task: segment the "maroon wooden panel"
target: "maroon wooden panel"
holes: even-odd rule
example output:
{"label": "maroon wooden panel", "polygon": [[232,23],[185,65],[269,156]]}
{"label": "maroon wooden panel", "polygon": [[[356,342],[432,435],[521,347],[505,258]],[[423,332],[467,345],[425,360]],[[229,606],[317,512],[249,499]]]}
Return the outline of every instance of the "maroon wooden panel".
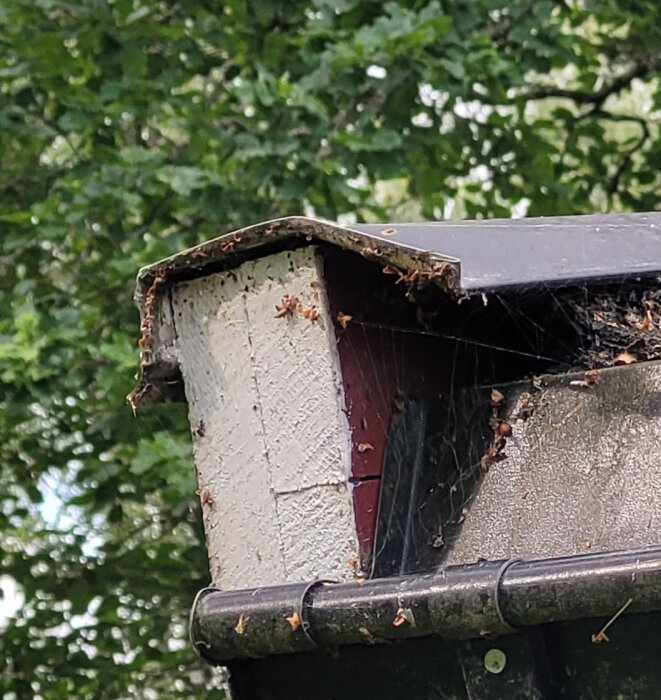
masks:
{"label": "maroon wooden panel", "polygon": [[425,333],[417,318],[417,307],[407,299],[405,286],[396,284],[397,277],[384,273],[381,267],[358,256],[335,250],[328,250],[325,256],[324,274],[331,313],[334,321],[347,416],[352,436],[351,479],[355,486],[354,505],[357,532],[361,548],[361,561],[368,561],[371,555],[379,496],[378,480],[381,476],[389,427],[402,397],[422,397],[439,395],[448,387],[451,362],[449,344],[437,336]]}

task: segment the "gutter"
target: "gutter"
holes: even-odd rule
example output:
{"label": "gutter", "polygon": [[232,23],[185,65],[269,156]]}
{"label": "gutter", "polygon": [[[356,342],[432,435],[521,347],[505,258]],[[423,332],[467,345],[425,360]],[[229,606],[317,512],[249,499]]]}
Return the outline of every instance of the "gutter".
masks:
{"label": "gutter", "polygon": [[501,636],[523,628],[547,623],[661,610],[661,545],[623,551],[534,560],[479,561],[472,564],[449,567],[430,574],[402,576],[342,584],[320,581],[235,591],[221,591],[212,587],[199,591],[190,615],[190,638],[196,650],[209,664],[223,664],[238,659],[296,653],[355,644],[377,644],[407,639],[434,636],[457,640]]}

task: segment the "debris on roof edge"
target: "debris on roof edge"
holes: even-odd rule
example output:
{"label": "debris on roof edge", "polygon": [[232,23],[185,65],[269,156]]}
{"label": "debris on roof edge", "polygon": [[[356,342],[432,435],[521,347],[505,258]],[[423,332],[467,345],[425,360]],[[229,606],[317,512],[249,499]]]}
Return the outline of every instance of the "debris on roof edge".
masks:
{"label": "debris on roof edge", "polygon": [[138,274],[134,297],[140,311],[140,360],[138,384],[126,398],[133,409],[151,403],[183,400],[182,381],[176,354],[174,322],[170,302],[170,290],[174,283],[207,275],[240,266],[246,260],[274,252],[285,244],[304,245],[316,242],[327,243],[360,255],[397,273],[406,281],[413,279],[418,283],[433,283],[452,294],[459,292],[460,261],[456,258],[403,245],[363,232],[328,222],[305,217],[288,217],[265,222],[223,235],[141,269]]}

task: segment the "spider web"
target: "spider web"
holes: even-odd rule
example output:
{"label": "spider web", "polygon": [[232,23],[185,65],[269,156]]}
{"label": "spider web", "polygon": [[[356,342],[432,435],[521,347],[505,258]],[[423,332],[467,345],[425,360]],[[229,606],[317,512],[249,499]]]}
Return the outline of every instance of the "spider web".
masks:
{"label": "spider web", "polygon": [[[527,388],[534,394],[539,375],[560,375],[571,372],[589,372],[614,365],[661,358],[661,295],[656,278],[560,288],[540,287],[479,295],[456,303],[433,292],[409,293],[417,307],[417,324],[404,326],[355,321],[366,329],[376,327],[395,349],[396,382],[405,387],[408,373],[421,371],[405,339],[412,334],[437,343],[439,360],[443,358],[447,384],[441,392],[403,392],[389,426],[381,426],[389,434],[384,465],[372,575],[380,576],[426,570],[442,564],[461,531],[462,525],[487,471],[498,466],[499,455],[504,456],[505,440],[492,459],[485,459],[501,439],[498,426],[507,420]],[[387,371],[382,357],[375,354],[372,361]],[[430,387],[439,384],[430,378]]]}

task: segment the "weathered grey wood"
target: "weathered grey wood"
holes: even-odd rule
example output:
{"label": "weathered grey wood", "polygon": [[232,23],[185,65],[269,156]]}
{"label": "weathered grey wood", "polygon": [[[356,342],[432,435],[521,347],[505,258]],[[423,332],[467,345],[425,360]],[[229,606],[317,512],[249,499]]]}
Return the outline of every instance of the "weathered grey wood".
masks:
{"label": "weathered grey wood", "polygon": [[177,339],[173,314],[171,289],[162,283],[161,277],[151,283],[146,293],[146,297],[140,305],[141,322],[139,383],[131,393],[126,397],[134,412],[140,404],[155,402],[181,401],[183,394],[179,366]]}
{"label": "weathered grey wood", "polygon": [[448,558],[448,563],[466,563],[480,558],[544,557],[645,546],[661,542],[661,363],[649,363],[602,370],[598,382],[591,386],[580,386],[581,374],[546,378],[534,396],[535,411],[528,421],[514,419],[521,405],[515,394],[531,389],[528,385],[513,386],[507,398],[514,399],[512,414],[513,434],[507,441],[506,460],[492,465],[467,513],[463,528]]}
{"label": "weathered grey wood", "polygon": [[[308,580],[318,577],[346,580],[353,573],[348,560],[356,549],[355,532],[348,481],[349,457],[349,432],[345,418],[334,342],[315,249],[307,248],[245,263],[241,268],[176,285],[173,295],[180,359],[194,440],[194,451],[203,508],[213,582],[227,589]],[[285,294],[296,296],[307,307],[316,307],[320,317],[313,321],[296,312],[276,319],[276,309]]]}

